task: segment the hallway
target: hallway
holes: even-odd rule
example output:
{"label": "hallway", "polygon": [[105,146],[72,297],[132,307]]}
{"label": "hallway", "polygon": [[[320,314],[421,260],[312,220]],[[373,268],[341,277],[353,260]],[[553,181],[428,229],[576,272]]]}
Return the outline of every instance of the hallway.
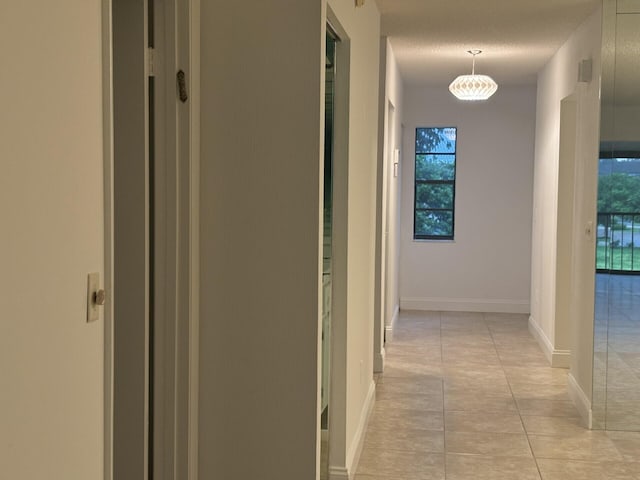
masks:
{"label": "hallway", "polygon": [[529,331],[526,315],[468,313],[402,312],[392,341],[388,342],[385,372],[378,380],[376,400],[355,480],[425,480],[430,479],[467,480],[547,480],[596,479],[621,480],[640,479],[640,433],[588,431],[581,426],[579,415],[567,394],[567,370],[551,368]]}

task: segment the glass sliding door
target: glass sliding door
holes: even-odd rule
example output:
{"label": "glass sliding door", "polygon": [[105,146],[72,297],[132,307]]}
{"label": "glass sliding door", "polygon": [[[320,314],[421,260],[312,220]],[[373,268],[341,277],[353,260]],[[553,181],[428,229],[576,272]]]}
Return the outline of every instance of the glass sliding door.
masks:
{"label": "glass sliding door", "polygon": [[640,85],[637,80],[640,73],[640,58],[637,53],[640,43],[640,1],[626,1],[604,0],[603,31],[600,158],[599,165],[596,264],[596,295],[594,333],[593,428],[612,430],[640,431],[640,308],[640,214]]}

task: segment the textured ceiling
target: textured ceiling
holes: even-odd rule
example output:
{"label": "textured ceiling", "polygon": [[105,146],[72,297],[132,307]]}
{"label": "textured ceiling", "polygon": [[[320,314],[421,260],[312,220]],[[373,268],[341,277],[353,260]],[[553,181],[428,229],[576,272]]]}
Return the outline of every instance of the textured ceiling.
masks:
{"label": "textured ceiling", "polygon": [[480,49],[484,52],[477,58],[476,71],[491,76],[501,85],[534,84],[537,73],[577,27],[601,4],[601,0],[376,0],[382,14],[382,34],[389,37],[395,53],[405,82],[409,85],[448,85],[457,75],[469,73],[471,69],[471,58],[467,50]]}

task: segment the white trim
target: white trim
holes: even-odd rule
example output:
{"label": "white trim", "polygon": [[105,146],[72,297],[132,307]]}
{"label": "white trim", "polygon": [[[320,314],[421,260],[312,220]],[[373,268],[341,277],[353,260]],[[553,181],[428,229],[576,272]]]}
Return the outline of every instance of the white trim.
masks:
{"label": "white trim", "polygon": [[102,62],[103,122],[103,172],[104,204],[103,208],[104,220],[104,288],[107,293],[107,297],[104,310],[104,344],[103,399],[104,403],[103,418],[104,425],[103,448],[103,480],[113,480],[113,393],[114,389],[113,378],[114,369],[113,316],[113,296],[114,286],[113,281],[114,261],[113,214],[114,210],[113,199],[114,194],[113,181],[113,91],[112,74],[113,70],[112,53],[112,5],[111,0],[102,0]]}
{"label": "white trim", "polygon": [[388,177],[387,173],[388,157],[388,150],[390,143],[389,133],[390,117],[389,113],[392,106],[386,97],[386,39],[382,38],[379,47],[379,99],[378,126],[380,134],[378,136],[378,149],[376,165],[377,176],[376,180],[375,223],[375,278],[373,355],[374,373],[382,373],[383,365],[383,358],[380,353],[384,350],[384,335],[385,329],[388,273],[386,269],[387,265],[388,234],[386,227],[388,213],[387,209]]}
{"label": "white trim", "polygon": [[329,470],[329,480],[350,480],[349,471],[344,467],[330,467]]}
{"label": "white trim", "polygon": [[[200,0],[190,0],[188,16],[188,51],[191,74],[190,79],[191,90],[190,95],[189,139],[190,149],[189,161],[190,165],[189,209],[190,215],[190,246],[189,271],[190,275],[189,302],[189,349],[188,372],[188,415],[187,424],[188,428],[187,465],[188,470],[186,480],[198,480],[199,396],[199,354],[200,258],[200,117],[201,96],[200,81]],[[180,44],[181,49],[186,47]]]}
{"label": "white trim", "polygon": [[360,420],[352,443],[348,449],[346,470],[347,468],[348,478],[353,478],[357,469],[360,458],[364,445],[365,436],[370,416],[372,412],[375,401],[375,396],[376,386],[375,382],[371,380],[369,391],[361,412]]}
{"label": "white trim", "polygon": [[375,395],[376,385],[372,379],[370,386],[361,414],[359,423],[352,443],[348,449],[347,456],[346,466],[329,466],[329,480],[350,480],[354,479],[364,444],[365,435],[369,420],[375,401]]}
{"label": "white trim", "polygon": [[173,63],[167,70],[167,82],[174,83],[177,70],[183,70],[186,75],[188,100],[184,103],[176,99],[175,89],[167,88],[175,109],[176,159],[174,168],[176,175],[172,180],[175,190],[175,207],[177,240],[175,259],[177,263],[176,296],[177,305],[174,323],[175,358],[175,403],[173,408],[174,430],[172,446],[175,459],[175,468],[167,478],[197,480],[198,474],[199,328],[199,227],[200,133],[200,0],[171,0],[172,18],[168,18],[175,35],[166,44],[174,56]]}
{"label": "white trim", "polygon": [[555,368],[570,368],[571,352],[570,350],[565,350],[555,349],[553,345],[545,333],[530,315],[528,324],[529,330],[539,344],[551,366]]}
{"label": "white trim", "polygon": [[383,373],[384,369],[386,354],[385,348],[383,346],[379,352],[375,352],[374,357],[374,364],[373,369],[374,373]]}
{"label": "white trim", "polygon": [[571,361],[571,350],[555,350],[552,352],[551,365],[554,368],[560,368],[569,369]]}
{"label": "white trim", "polygon": [[[198,427],[199,290],[199,196],[200,104],[199,65],[200,25],[199,16],[200,0],[177,1],[173,0],[166,5],[168,31],[162,60],[167,68],[165,80],[169,86],[174,84],[174,66],[178,63],[187,72],[190,89],[188,103],[175,109],[175,94],[173,88],[168,88],[167,106],[172,105],[171,115],[167,117],[165,141],[172,141],[166,153],[168,176],[166,198],[171,214],[163,221],[173,240],[167,246],[167,257],[173,268],[168,271],[165,296],[166,302],[167,349],[162,353],[167,366],[164,372],[169,383],[163,409],[155,413],[164,420],[167,438],[162,450],[166,478],[197,479],[198,453]],[[114,393],[113,284],[113,216],[113,131],[112,0],[102,0],[104,176],[105,254],[105,288],[108,293],[105,309],[104,376],[104,480],[113,480],[113,397]]]}
{"label": "white trim", "polygon": [[387,343],[393,340],[393,337],[399,316],[400,311],[400,307],[397,303],[394,308],[394,312],[392,316],[390,325],[385,325],[385,334],[386,332],[385,339]]}
{"label": "white trim", "polygon": [[574,377],[572,373],[568,373],[568,388],[569,396],[576,406],[583,420],[586,424],[587,428],[592,429],[593,427],[593,411],[591,407],[591,403],[589,399]]}
{"label": "white trim", "polygon": [[530,304],[528,300],[492,299],[439,298],[415,298],[408,297],[400,299],[400,310],[407,310],[436,311],[459,311],[501,313],[517,313],[526,314],[530,313]]}
{"label": "white trim", "polygon": [[[348,337],[348,260],[349,230],[348,226],[349,210],[349,151],[350,122],[349,117],[350,108],[351,70],[351,39],[328,3],[322,2],[326,7],[326,18],[342,40],[336,46],[336,85],[334,131],[333,228],[332,237],[333,245],[331,327],[330,405],[329,428],[331,438],[329,450],[329,458],[330,472],[337,468],[345,467],[348,448],[347,442],[348,382],[347,357]],[[373,348],[370,359],[373,360]]]}

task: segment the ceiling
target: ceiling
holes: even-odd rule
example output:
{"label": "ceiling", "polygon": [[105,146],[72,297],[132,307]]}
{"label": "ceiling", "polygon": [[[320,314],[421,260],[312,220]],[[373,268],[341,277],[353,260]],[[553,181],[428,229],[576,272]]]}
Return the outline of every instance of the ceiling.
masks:
{"label": "ceiling", "polygon": [[537,73],[577,27],[601,4],[601,0],[376,0],[382,15],[382,35],[389,37],[406,85],[448,85],[457,75],[471,73],[471,57],[466,51],[479,48],[484,52],[477,58],[476,72],[492,76],[500,85],[518,85],[535,83]]}

